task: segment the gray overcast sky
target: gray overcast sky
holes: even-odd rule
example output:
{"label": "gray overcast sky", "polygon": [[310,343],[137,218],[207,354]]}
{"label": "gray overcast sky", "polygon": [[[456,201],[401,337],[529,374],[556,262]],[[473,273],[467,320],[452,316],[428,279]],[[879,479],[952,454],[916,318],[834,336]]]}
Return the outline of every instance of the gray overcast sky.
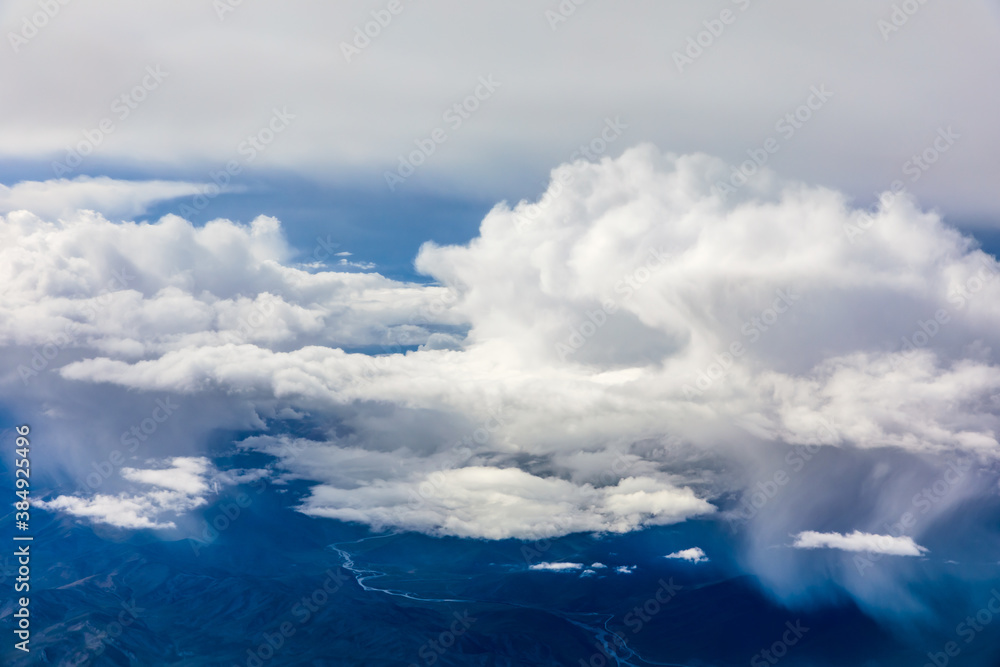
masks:
{"label": "gray overcast sky", "polygon": [[[629,126],[609,151],[610,155],[645,140],[673,152],[705,151],[735,163],[773,136],[781,147],[768,164],[784,176],[841,189],[866,201],[896,178],[904,178],[921,201],[960,221],[996,221],[1000,212],[996,75],[1000,59],[1000,13],[995,2],[913,2],[916,12],[890,33],[878,21],[892,21],[893,2],[851,0],[833,3],[756,0],[700,2],[582,2],[563,22],[552,19],[559,2],[401,2],[392,16],[388,1],[324,3],[299,0],[277,3],[244,2],[225,11],[204,1],[68,3],[42,22],[35,0],[4,2],[0,17],[6,44],[0,51],[0,69],[6,101],[0,109],[0,149],[5,157],[50,162],[109,117],[116,127],[96,149],[102,160],[194,177],[240,157],[239,144],[268,123],[275,106],[296,115],[280,140],[255,157],[253,167],[285,169],[326,182],[364,188],[385,188],[384,172],[439,126],[448,135],[408,187],[500,199],[537,195],[549,169],[567,160],[578,145],[599,135],[606,117],[618,117]],[[961,138],[915,183],[902,174],[905,161],[933,144],[939,128],[950,126]],[[492,75],[501,86],[457,129],[443,120],[444,111],[475,91],[479,77]],[[834,94],[792,137],[776,132],[776,122],[807,100],[811,86],[824,86]],[[159,66],[167,75],[124,120],[115,99],[142,83],[147,66]],[[349,63],[341,47],[373,18],[372,11],[392,18]],[[702,53],[679,72],[674,55],[708,27],[723,28]],[[711,23],[724,9],[730,24]],[[44,24],[36,33],[24,21]]]}

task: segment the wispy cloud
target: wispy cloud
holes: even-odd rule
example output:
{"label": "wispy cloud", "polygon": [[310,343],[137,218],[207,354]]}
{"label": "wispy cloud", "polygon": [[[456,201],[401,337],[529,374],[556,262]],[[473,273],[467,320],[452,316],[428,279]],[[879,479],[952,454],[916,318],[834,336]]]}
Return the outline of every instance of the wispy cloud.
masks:
{"label": "wispy cloud", "polygon": [[197,183],[159,180],[135,181],[119,180],[106,177],[79,176],[73,179],[56,179],[44,181],[21,181],[10,187],[0,184],[0,214],[18,210],[27,210],[39,216],[52,219],[71,216],[79,209],[92,210],[108,216],[135,216],[144,214],[153,203],[193,195],[201,191],[206,186]]}
{"label": "wispy cloud", "polygon": [[583,568],[583,564],[571,562],[543,562],[530,565],[529,569],[537,571],[569,572],[578,571]]}
{"label": "wispy cloud", "polygon": [[210,488],[208,479],[214,472],[214,467],[209,460],[203,457],[176,457],[167,462],[170,467],[147,469],[122,468],[122,476],[129,480],[152,488],[139,493],[114,495],[100,494],[88,497],[62,495],[48,501],[36,501],[37,506],[50,511],[59,511],[94,522],[124,528],[146,528],[163,529],[176,527],[174,522],[160,517],[184,513],[207,503],[206,496]]}
{"label": "wispy cloud", "polygon": [[124,479],[147,488],[135,493],[99,494],[88,496],[61,495],[47,501],[35,501],[38,506],[49,511],[59,511],[95,523],[133,529],[174,529],[175,524],[169,517],[183,514],[206,504],[208,496],[217,491],[220,486],[237,484],[258,479],[266,474],[263,470],[243,470],[220,472],[206,457],[175,457],[163,462],[162,467],[138,469],[123,467],[120,473]]}

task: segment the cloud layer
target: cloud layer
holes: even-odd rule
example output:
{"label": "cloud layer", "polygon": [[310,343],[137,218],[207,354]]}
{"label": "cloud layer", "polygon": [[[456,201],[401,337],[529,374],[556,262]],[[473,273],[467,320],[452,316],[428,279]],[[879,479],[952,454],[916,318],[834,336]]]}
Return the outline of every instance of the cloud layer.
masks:
{"label": "cloud layer", "polygon": [[[440,127],[448,136],[405,187],[462,189],[494,198],[534,190],[548,168],[599,138],[607,116],[618,116],[628,125],[626,136],[609,149],[617,156],[627,143],[650,141],[686,152],[709,151],[739,164],[770,135],[781,141],[781,150],[769,158],[779,169],[870,197],[872,186],[903,178],[927,200],[983,219],[1000,211],[995,194],[996,91],[967,81],[989,80],[1000,52],[997,11],[987,3],[966,3],[956,8],[921,2],[918,16],[888,34],[880,25],[893,17],[894,3],[854,0],[805,8],[792,0],[724,2],[736,21],[714,38],[705,23],[718,22],[720,7],[674,3],[636,6],[511,2],[500,8],[481,5],[407,6],[397,15],[388,15],[385,1],[353,5],[300,2],[278,5],[170,0],[142,4],[108,0],[99,7],[65,4],[39,28],[31,23],[40,10],[36,0],[12,0],[0,9],[8,56],[1,66],[9,90],[16,91],[22,103],[0,108],[0,145],[5,157],[48,165],[82,162],[81,171],[108,164],[153,166],[200,181],[236,160],[242,168],[289,169],[313,178],[384,188],[384,173]],[[964,138],[915,183],[901,169],[930,144],[946,119]],[[808,100],[811,86],[825,85],[835,96],[791,137],[776,131],[776,125]],[[457,128],[443,116],[473,93],[481,76],[494,76],[503,86]],[[289,128],[259,151],[247,142],[267,128],[275,106],[296,115]],[[679,68],[676,54],[698,50],[690,66]],[[101,35],[102,50],[91,50],[85,35]],[[941,45],[934,54],[926,52],[926,43]],[[363,44],[357,56],[343,48]],[[709,46],[691,49],[697,38]]]}
{"label": "cloud layer", "polygon": [[313,515],[444,535],[532,539],[575,532],[620,532],[714,514],[722,496],[744,489],[743,469],[790,445],[900,451],[913,458],[960,454],[990,465],[996,458],[1000,381],[996,366],[1000,297],[997,261],[904,195],[868,216],[832,190],[783,181],[772,174],[723,197],[717,185],[730,174],[727,164],[704,155],[665,155],[643,145],[617,159],[561,165],[540,201],[498,205],[483,219],[479,237],[464,246],[424,246],[415,262],[437,285],[402,284],[373,273],[340,273],[295,266],[276,219],[260,217],[247,227],[219,219],[200,228],[172,215],[152,224],[112,223],[90,212],[56,224],[25,212],[8,214],[0,226],[4,286],[0,338],[16,362],[4,382],[8,394],[42,380],[60,383],[61,397],[88,392],[163,392],[211,406],[220,421],[239,413],[258,435],[241,439],[239,449],[271,455],[284,480],[301,479],[314,483],[300,508]]}

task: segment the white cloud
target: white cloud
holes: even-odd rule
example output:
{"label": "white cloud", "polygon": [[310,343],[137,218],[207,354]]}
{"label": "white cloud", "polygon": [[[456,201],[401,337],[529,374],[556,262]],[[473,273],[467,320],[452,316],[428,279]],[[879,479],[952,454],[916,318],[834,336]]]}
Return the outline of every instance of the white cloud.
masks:
{"label": "white cloud", "polygon": [[583,566],[581,563],[566,562],[540,562],[529,566],[529,570],[542,571],[567,572],[582,570]]}
{"label": "white cloud", "polygon": [[47,501],[36,501],[36,506],[51,511],[59,511],[97,523],[101,523],[123,528],[141,528],[166,529],[176,527],[173,521],[163,519],[163,515],[182,514],[207,503],[206,496],[210,489],[208,478],[213,474],[214,468],[209,460],[203,457],[176,457],[166,462],[172,467],[148,469],[122,468],[121,475],[132,482],[152,487],[139,493],[118,495],[98,494],[88,497],[61,495]]}
{"label": "white cloud", "polygon": [[[102,523],[122,528],[137,529],[149,528],[156,529],[174,528],[175,524],[171,521],[161,522],[151,519],[165,509],[156,501],[160,498],[152,494],[127,496],[129,495],[112,496],[101,493],[89,498],[70,496],[59,496],[50,501],[36,501],[37,506],[50,511],[61,511],[76,517],[85,518],[96,523]],[[198,506],[170,504],[170,509],[188,509]]]}
{"label": "white cloud", "polygon": [[120,358],[133,359],[182,349],[192,351],[209,347],[249,344],[297,347],[310,344],[344,346],[422,342],[427,338],[425,311],[449,291],[442,287],[414,288],[370,273],[309,273],[286,266],[291,254],[276,220],[262,215],[246,226],[218,219],[199,227],[172,215],[153,224],[113,223],[96,214],[80,213],[65,222],[47,222],[28,212],[11,213],[0,221],[0,282],[7,288],[0,293],[0,313],[17,313],[21,323],[6,320],[0,327],[0,344],[34,346],[52,343],[71,350],[84,346]]}
{"label": "white cloud", "polygon": [[683,550],[682,550],[669,554],[663,557],[670,559],[677,559],[689,561],[695,563],[707,562],[710,560],[705,553],[700,547],[695,547]]}
{"label": "white cloud", "polygon": [[[21,396],[21,370],[49,342],[61,350],[44,371],[63,397],[84,396],[95,385],[125,394],[158,391],[211,401],[221,421],[237,413],[261,433],[241,446],[277,456],[278,480],[305,479],[315,483],[300,509],[313,515],[452,536],[541,538],[573,532],[620,532],[714,513],[711,501],[737,484],[724,470],[754,459],[766,443],[814,443],[870,449],[890,447],[922,456],[957,451],[984,459],[996,456],[1000,381],[1000,271],[996,262],[936,217],[901,197],[852,242],[844,230],[858,218],[840,193],[770,177],[723,202],[711,189],[729,167],[705,155],[663,155],[644,145],[616,160],[560,166],[538,212],[527,202],[496,206],[483,221],[479,236],[466,246],[423,246],[416,264],[442,286],[407,285],[371,273],[304,272],[288,266],[293,256],[275,219],[260,217],[247,227],[219,219],[200,228],[171,215],[154,224],[113,223],[90,213],[56,224],[26,213],[11,213],[0,222],[0,341],[9,357],[6,394]],[[314,439],[280,437],[262,431],[281,414],[315,420]],[[372,357],[340,349],[359,346],[416,345],[419,350]],[[124,288],[114,285],[114,272],[130,275]]]}
{"label": "white cloud", "polygon": [[45,218],[70,218],[80,209],[95,210],[107,216],[136,216],[144,214],[150,205],[158,202],[196,194],[203,191],[204,184],[159,180],[141,181],[130,181],[99,177],[80,176],[73,179],[56,179],[44,181],[22,181],[10,187],[0,184],[0,213],[9,213],[13,211],[26,210]]}
{"label": "white cloud", "polygon": [[678,522],[690,517],[713,513],[714,506],[696,497],[692,490],[673,487],[668,481],[649,478],[626,478],[614,486],[596,488],[588,484],[577,485],[565,480],[539,477],[518,469],[469,466],[443,471],[410,481],[392,483],[381,480],[347,489],[324,484],[314,488],[301,509],[307,514],[350,521],[361,521],[383,527],[415,529],[430,533],[466,537],[538,539],[574,532],[627,532],[643,526]]}
{"label": "white cloud", "polygon": [[615,568],[615,572],[621,574],[633,574],[637,566],[633,565],[631,566],[619,566]]}
{"label": "white cloud", "polygon": [[903,556],[921,556],[928,550],[915,543],[911,536],[896,536],[865,533],[857,530],[849,534],[833,533],[822,533],[814,531],[804,531],[795,536],[795,541],[792,546],[796,548],[805,549],[827,548],[855,552],[863,552]]}
{"label": "white cloud", "polygon": [[150,485],[172,490],[185,495],[198,496],[206,493],[209,489],[206,474],[212,466],[208,459],[202,458],[176,458],[171,462],[173,467],[161,469],[146,469],[122,468],[121,473],[123,477],[131,481]]}

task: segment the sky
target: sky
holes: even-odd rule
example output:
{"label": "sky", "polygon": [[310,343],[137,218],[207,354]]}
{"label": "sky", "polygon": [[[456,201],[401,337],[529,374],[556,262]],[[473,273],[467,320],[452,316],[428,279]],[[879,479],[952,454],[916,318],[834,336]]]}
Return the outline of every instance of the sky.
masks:
{"label": "sky", "polygon": [[[56,453],[39,473],[54,488],[39,507],[83,522],[180,538],[217,489],[264,479],[297,495],[297,510],[309,516],[443,537],[538,540],[576,533],[622,534],[692,520],[714,521],[731,532],[730,554],[776,598],[793,604],[829,581],[874,614],[918,619],[933,614],[933,598],[915,593],[909,584],[953,561],[964,565],[947,585],[968,592],[996,574],[1000,410],[1000,213],[996,73],[1000,60],[1000,5],[994,2],[845,2],[809,6],[785,0],[694,3],[510,2],[211,2],[51,2],[4,2],[0,76],[7,102],[0,107],[0,399],[6,423],[33,421]],[[714,556],[692,545],[666,557],[696,563]]]}

